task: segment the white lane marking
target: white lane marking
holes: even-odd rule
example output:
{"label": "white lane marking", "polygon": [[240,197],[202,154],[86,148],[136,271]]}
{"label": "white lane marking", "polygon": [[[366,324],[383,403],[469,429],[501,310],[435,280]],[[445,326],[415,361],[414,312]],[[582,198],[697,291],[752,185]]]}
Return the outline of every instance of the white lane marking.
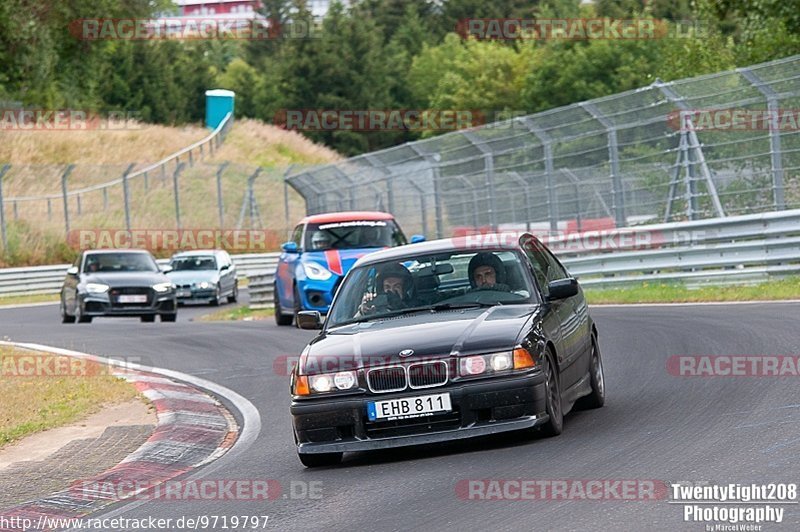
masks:
{"label": "white lane marking", "polygon": [[662,307],[685,306],[709,306],[732,305],[774,304],[776,303],[795,304],[800,303],[800,300],[793,299],[789,300],[765,300],[743,301],[729,301],[707,302],[686,302],[664,303],[637,303],[615,304],[590,304],[590,308],[620,308],[643,307]]}

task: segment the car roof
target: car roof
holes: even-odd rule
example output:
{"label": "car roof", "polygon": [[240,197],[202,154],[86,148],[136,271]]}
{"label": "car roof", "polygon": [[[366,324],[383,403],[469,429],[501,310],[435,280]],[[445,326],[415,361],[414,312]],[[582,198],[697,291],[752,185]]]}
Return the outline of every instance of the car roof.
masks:
{"label": "car roof", "polygon": [[391,260],[402,261],[411,256],[434,253],[441,253],[455,251],[467,252],[474,251],[492,251],[515,250],[520,249],[519,240],[522,234],[510,237],[508,233],[492,233],[460,237],[453,237],[394,247],[370,253],[357,261],[354,267]]}
{"label": "car roof", "polygon": [[318,214],[307,216],[300,221],[299,224],[313,223],[317,224],[337,222],[354,221],[358,221],[393,220],[394,218],[392,214],[378,211],[344,211],[342,212],[337,212]]}

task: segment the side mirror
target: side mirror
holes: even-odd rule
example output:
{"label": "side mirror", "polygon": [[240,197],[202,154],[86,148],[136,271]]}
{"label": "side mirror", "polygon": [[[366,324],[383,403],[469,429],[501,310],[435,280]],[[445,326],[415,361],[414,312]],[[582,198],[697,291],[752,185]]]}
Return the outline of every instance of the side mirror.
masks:
{"label": "side mirror", "polygon": [[78,267],[76,266],[70,266],[66,272],[67,275],[72,276],[77,276],[78,274]]}
{"label": "side mirror", "polygon": [[164,273],[168,273],[174,270],[172,266],[167,264],[160,267],[161,272]]}
{"label": "side mirror", "polygon": [[221,266],[220,270],[223,271],[230,269],[230,265],[229,264],[225,264]]}
{"label": "side mirror", "polygon": [[300,329],[321,329],[322,325],[321,314],[317,311],[300,311],[297,315],[297,324]]}
{"label": "side mirror", "polygon": [[296,243],[292,241],[288,241],[290,242],[286,242],[281,245],[282,250],[287,253],[298,253],[299,251],[298,247]]}
{"label": "side mirror", "polygon": [[548,285],[548,291],[549,293],[548,300],[560,300],[572,297],[578,294],[579,287],[577,279],[571,278],[567,278],[550,282]]}
{"label": "side mirror", "polygon": [[410,242],[411,244],[423,242],[427,239],[424,235],[418,234],[414,234],[416,235],[412,235]]}

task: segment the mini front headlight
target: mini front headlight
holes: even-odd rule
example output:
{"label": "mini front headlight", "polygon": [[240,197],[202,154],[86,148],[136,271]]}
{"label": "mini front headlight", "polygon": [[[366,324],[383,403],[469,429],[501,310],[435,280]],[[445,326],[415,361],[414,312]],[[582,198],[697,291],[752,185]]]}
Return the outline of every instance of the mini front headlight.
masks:
{"label": "mini front headlight", "polygon": [[339,372],[334,375],[334,383],[337,389],[342,390],[346,390],[351,388],[355,386],[356,380],[355,372],[349,371],[347,372]]}
{"label": "mini front headlight", "polygon": [[99,283],[87,283],[86,288],[87,292],[91,294],[100,294],[105,293],[111,288],[107,285]]}
{"label": "mini front headlight", "polygon": [[212,283],[205,281],[198,283],[197,287],[204,290],[212,287]]}
{"label": "mini front headlight", "polygon": [[167,282],[168,283],[160,283],[153,286],[153,290],[158,293],[163,293],[167,292],[173,288],[173,286],[171,283]]}
{"label": "mini front headlight", "polygon": [[324,281],[330,278],[333,274],[329,271],[323,267],[317,264],[313,263],[303,263],[303,267],[306,275],[309,279],[314,280]]}

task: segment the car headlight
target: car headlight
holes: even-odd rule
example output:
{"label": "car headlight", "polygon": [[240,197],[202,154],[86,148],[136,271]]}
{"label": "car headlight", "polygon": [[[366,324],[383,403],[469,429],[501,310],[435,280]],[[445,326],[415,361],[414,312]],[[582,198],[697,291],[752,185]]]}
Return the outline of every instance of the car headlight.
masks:
{"label": "car headlight", "polygon": [[536,364],[529,351],[522,347],[518,347],[513,350],[494,353],[483,355],[478,355],[461,358],[459,364],[459,375],[463,377],[483,376],[499,373],[504,373],[511,370],[520,370],[533,368]]}
{"label": "car headlight", "polygon": [[87,292],[91,294],[100,294],[105,293],[111,288],[107,285],[99,283],[87,283],[86,288]]}
{"label": "car headlight", "polygon": [[314,263],[303,263],[303,267],[306,275],[309,279],[314,280],[324,281],[328,279],[333,275],[331,272],[319,265]]}
{"label": "car headlight", "polygon": [[303,375],[297,376],[293,390],[296,395],[308,395],[316,393],[325,393],[335,391],[343,391],[355,388],[357,384],[356,371],[344,371],[335,373],[311,375],[307,376]]}
{"label": "car headlight", "polygon": [[197,284],[198,289],[199,288],[205,290],[205,289],[214,288],[215,284],[214,282],[204,281],[203,281]]}
{"label": "car headlight", "polygon": [[153,286],[153,290],[158,293],[163,293],[167,292],[173,288],[173,287],[172,283],[167,282],[165,283],[160,283]]}

